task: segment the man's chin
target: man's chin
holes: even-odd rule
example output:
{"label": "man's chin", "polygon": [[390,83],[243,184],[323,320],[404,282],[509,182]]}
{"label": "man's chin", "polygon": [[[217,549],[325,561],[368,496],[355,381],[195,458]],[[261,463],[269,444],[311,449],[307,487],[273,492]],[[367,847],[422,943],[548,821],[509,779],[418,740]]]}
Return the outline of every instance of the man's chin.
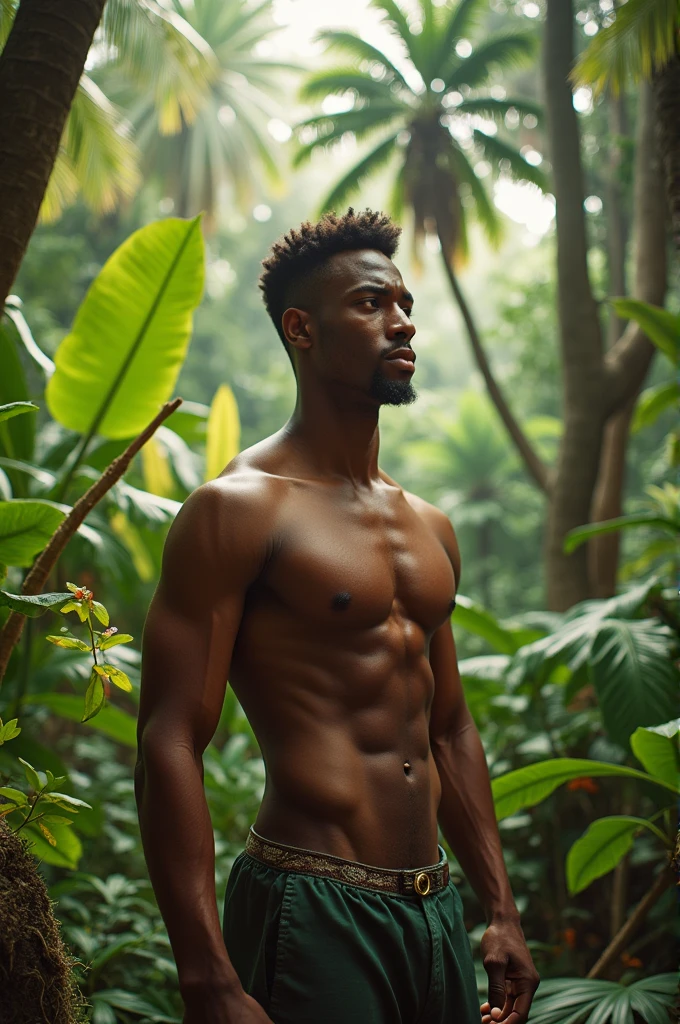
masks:
{"label": "man's chin", "polygon": [[409,405],[416,401],[418,395],[410,380],[402,381],[389,379],[377,369],[371,382],[369,394],[382,405],[389,405],[394,406]]}

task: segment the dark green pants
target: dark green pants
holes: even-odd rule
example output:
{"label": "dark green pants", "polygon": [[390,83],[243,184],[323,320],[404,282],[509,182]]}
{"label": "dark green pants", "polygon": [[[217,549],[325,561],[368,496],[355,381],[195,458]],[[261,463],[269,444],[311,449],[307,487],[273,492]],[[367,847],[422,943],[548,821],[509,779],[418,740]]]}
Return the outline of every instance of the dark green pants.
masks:
{"label": "dark green pants", "polygon": [[319,876],[275,869],[243,853],[235,861],[226,890],[223,928],[226,948],[245,990],[260,1003],[275,1024],[478,1024],[482,1019],[469,941],[463,924],[461,897],[452,882],[440,892],[421,897],[378,892]]}

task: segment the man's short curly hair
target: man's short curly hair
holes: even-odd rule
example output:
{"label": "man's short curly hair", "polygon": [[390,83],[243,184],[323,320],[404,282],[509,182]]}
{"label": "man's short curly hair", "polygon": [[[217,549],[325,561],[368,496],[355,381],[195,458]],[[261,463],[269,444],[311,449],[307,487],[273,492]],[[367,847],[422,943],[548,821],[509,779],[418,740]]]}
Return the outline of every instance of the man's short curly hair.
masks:
{"label": "man's short curly hair", "polygon": [[329,258],[336,253],[353,250],[370,249],[379,251],[391,259],[396,251],[401,229],[384,214],[367,209],[359,214],[351,207],[341,218],[330,212],[316,223],[305,222],[297,230],[293,229],[272,245],[270,253],[262,262],[263,270],[259,283],[266,308],[286,349],[290,354],[281,323],[284,311],[296,302],[299,285],[323,268]]}

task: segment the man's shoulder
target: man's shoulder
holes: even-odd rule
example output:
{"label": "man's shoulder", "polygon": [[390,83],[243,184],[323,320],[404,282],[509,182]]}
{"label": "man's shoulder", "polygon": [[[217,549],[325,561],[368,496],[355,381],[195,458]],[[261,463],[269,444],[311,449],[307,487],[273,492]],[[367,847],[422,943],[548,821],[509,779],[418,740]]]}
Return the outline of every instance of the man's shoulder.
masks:
{"label": "man's shoulder", "polygon": [[404,496],[411,507],[432,530],[444,547],[453,565],[457,581],[460,575],[461,558],[456,534],[449,518],[441,509],[412,492],[402,488]]}

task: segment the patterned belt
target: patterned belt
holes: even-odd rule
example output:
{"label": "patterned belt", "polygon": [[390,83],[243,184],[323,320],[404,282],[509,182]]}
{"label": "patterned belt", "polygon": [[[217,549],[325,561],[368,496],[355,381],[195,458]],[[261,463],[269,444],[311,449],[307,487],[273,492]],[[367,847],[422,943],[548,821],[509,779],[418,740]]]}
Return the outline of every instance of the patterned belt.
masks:
{"label": "patterned belt", "polygon": [[310,874],[333,879],[367,889],[403,895],[417,895],[422,897],[439,892],[447,886],[449,879],[449,868],[445,852],[440,845],[441,858],[438,864],[409,870],[386,869],[344,859],[324,853],[302,849],[271,841],[258,835],[251,826],[246,842],[245,851],[248,855],[269,866],[282,870]]}

